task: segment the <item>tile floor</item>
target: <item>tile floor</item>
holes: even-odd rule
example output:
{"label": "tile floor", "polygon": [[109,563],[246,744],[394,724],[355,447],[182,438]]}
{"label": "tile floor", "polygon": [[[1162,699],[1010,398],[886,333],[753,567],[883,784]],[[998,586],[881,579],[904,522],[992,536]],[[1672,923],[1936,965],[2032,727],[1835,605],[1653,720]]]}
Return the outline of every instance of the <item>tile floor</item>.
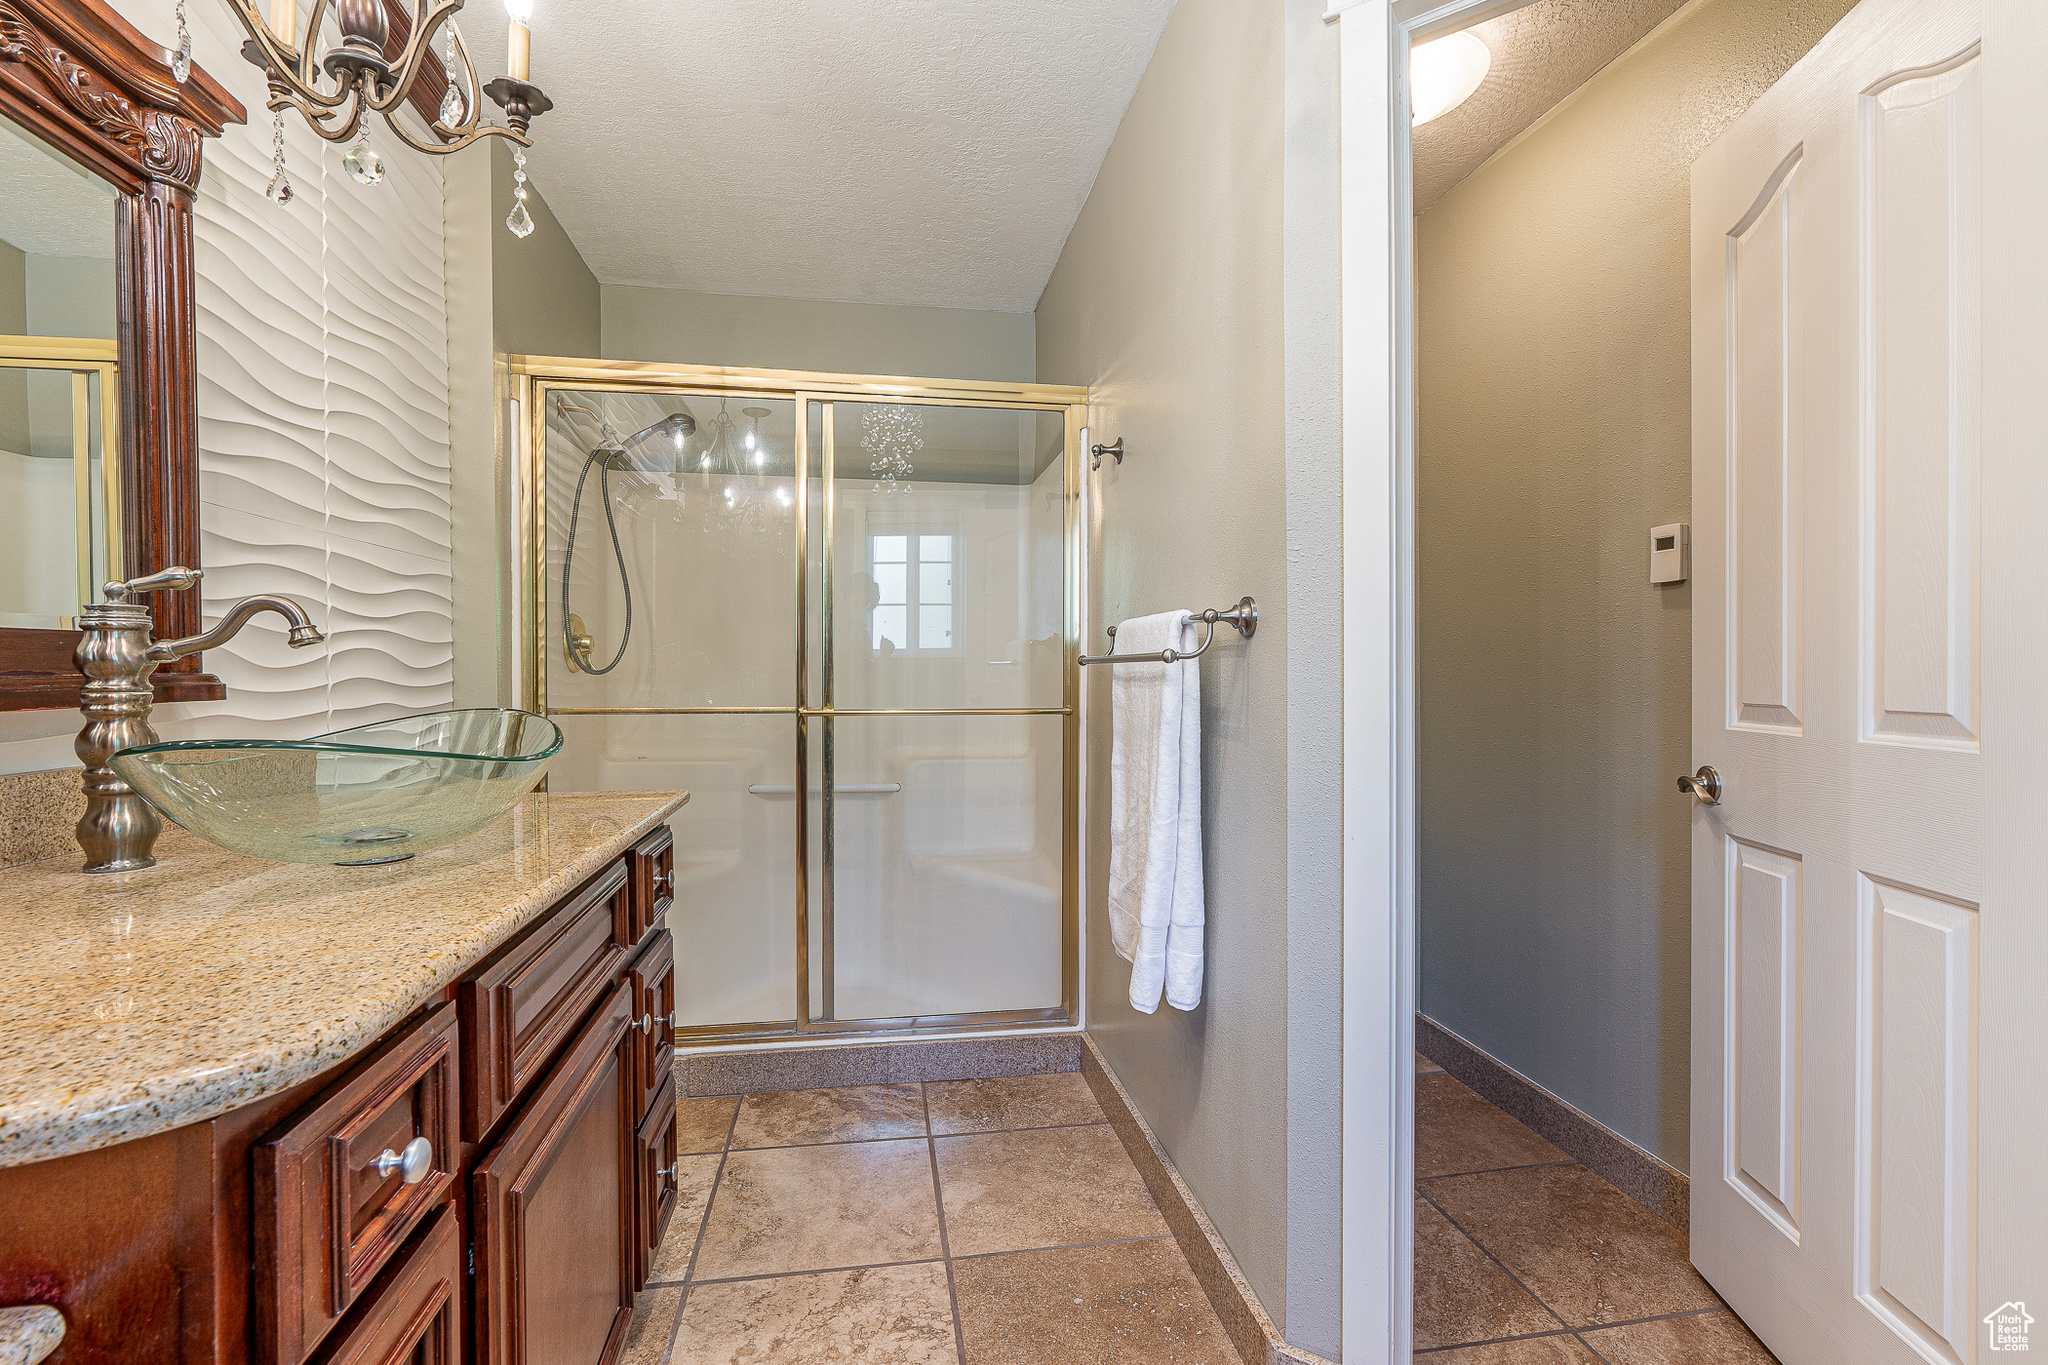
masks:
{"label": "tile floor", "polygon": [[1774,1359],[1688,1263],[1685,1236],[1430,1062],[1417,1056],[1415,1359],[1437,1365],[1775,1365]]}
{"label": "tile floor", "polygon": [[1240,1360],[1083,1077],[1068,1073],[978,1081],[852,1087],[680,1101],[680,1200],[638,1303],[623,1365],[1235,1365]]}

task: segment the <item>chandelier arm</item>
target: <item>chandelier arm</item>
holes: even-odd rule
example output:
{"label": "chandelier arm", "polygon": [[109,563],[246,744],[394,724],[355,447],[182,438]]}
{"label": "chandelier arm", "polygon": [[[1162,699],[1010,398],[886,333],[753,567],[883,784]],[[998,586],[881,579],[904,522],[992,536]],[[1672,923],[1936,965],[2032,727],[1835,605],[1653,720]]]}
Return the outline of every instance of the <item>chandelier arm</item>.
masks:
{"label": "chandelier arm", "polygon": [[364,110],[362,100],[358,98],[351,101],[346,108],[347,119],[338,129],[325,126],[342,111],[334,109],[317,110],[293,90],[273,88],[273,94],[265,106],[273,111],[283,108],[295,108],[302,114],[313,131],[327,141],[337,143],[346,141],[353,137],[361,124]]}
{"label": "chandelier arm", "polygon": [[432,8],[414,24],[382,95],[371,99],[371,107],[378,112],[386,114],[403,104],[410,95],[420,69],[431,50],[431,39],[442,23],[462,7],[464,0],[437,0]]}
{"label": "chandelier arm", "polygon": [[[307,19],[305,48],[298,54],[299,62],[295,75],[295,84],[318,102],[326,103],[326,97],[320,95],[318,88],[318,75],[320,70],[315,50],[322,23],[330,6],[330,0],[314,0]],[[338,105],[346,87],[337,88],[334,103]]]}
{"label": "chandelier arm", "polygon": [[[415,150],[432,155],[451,154],[487,137],[502,137],[522,147],[532,146],[531,139],[513,129],[489,124],[477,125],[474,118],[460,128],[448,130],[450,140],[429,142],[416,138],[403,125],[393,111],[384,111],[384,119],[400,142]],[[437,122],[433,127],[440,129],[446,127]]]}

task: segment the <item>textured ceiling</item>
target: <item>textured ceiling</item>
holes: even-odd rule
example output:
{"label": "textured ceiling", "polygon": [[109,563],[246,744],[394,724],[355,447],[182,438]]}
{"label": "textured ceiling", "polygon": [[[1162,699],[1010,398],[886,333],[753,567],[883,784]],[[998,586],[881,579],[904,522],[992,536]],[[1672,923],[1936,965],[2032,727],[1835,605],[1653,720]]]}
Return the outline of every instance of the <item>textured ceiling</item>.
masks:
{"label": "textured ceiling", "polygon": [[[538,0],[533,19],[533,76],[557,106],[537,122],[528,171],[599,281],[726,293],[1016,311],[1034,309],[1167,17],[1173,0],[794,0],[780,5],[711,0]],[[504,67],[501,7],[480,1],[465,12],[464,34],[486,78]]]}
{"label": "textured ceiling", "polygon": [[1494,53],[1487,79],[1470,99],[1441,117],[1413,131],[1415,211],[1423,212],[1488,158],[1680,7],[1684,0],[1539,0],[1533,4],[1472,28]]}
{"label": "textured ceiling", "polygon": [[114,189],[109,183],[58,155],[5,120],[0,120],[0,239],[26,253],[43,256],[112,258],[114,251]]}

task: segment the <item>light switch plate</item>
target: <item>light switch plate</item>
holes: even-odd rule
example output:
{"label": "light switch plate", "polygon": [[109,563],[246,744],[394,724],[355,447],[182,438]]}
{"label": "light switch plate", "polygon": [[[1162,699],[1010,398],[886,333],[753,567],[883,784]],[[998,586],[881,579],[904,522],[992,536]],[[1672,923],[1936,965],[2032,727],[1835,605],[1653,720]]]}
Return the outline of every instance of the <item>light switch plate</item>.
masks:
{"label": "light switch plate", "polygon": [[1650,580],[1653,584],[1684,583],[1689,575],[1689,527],[1683,523],[1672,523],[1651,528],[1650,534]]}

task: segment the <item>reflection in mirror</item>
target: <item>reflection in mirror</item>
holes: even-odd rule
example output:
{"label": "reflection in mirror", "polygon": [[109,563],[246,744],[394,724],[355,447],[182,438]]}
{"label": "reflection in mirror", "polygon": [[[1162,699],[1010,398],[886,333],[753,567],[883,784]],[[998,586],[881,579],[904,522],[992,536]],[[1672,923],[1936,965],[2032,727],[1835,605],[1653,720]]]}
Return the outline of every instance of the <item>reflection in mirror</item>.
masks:
{"label": "reflection in mirror", "polygon": [[69,628],[79,609],[119,567],[117,497],[105,453],[116,446],[115,188],[11,122],[0,117],[0,627]]}

